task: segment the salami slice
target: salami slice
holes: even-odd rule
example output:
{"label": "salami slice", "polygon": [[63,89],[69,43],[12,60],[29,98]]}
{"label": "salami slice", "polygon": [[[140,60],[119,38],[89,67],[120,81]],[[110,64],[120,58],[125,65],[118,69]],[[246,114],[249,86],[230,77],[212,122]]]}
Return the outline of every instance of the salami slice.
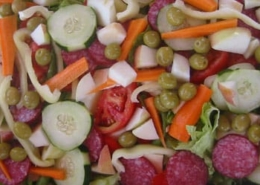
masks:
{"label": "salami slice", "polygon": [[157,25],[157,16],[161,8],[171,3],[173,3],[176,1],[174,0],[155,0],[153,4],[151,6],[148,12],[148,21],[150,25],[154,30],[158,30]]}
{"label": "salami slice", "polygon": [[123,159],[125,158],[120,159],[125,168],[125,172],[120,173],[121,180],[121,184],[124,185],[151,185],[152,183],[153,178],[156,176],[156,172],[155,168],[151,163],[150,161],[143,157],[139,157],[141,158],[129,159]]}
{"label": "salami slice", "polygon": [[9,158],[3,161],[5,164],[11,177],[11,180],[7,179],[0,169],[0,182],[5,185],[15,185],[19,184],[27,177],[29,169],[31,165],[29,158],[27,158],[24,160],[20,162],[18,162],[14,161]]}
{"label": "salami slice", "polygon": [[256,167],[258,164],[258,157],[259,155],[256,146],[251,143],[246,137],[240,135],[234,134],[229,134],[223,138],[218,141],[213,150],[212,157],[213,165],[218,172],[228,177],[233,178],[243,178],[250,174]]}
{"label": "salami slice", "polygon": [[189,151],[182,150],[184,151],[178,151],[171,157],[170,158],[166,166],[166,178],[168,182],[169,185],[195,185],[193,184],[200,185],[206,185],[208,180],[208,169],[203,159]]}

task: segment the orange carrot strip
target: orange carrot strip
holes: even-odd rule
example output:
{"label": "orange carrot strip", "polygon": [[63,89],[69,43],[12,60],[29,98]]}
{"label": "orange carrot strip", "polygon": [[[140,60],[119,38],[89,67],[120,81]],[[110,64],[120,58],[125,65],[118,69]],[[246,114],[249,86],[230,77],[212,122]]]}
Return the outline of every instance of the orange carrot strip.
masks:
{"label": "orange carrot strip", "polygon": [[82,58],[73,63],[69,65],[63,70],[58,73],[54,76],[45,82],[45,84],[47,84],[51,90],[52,91],[54,91],[56,89],[60,90],[62,89],[75,80],[89,69],[88,64],[88,63],[85,57],[82,57]]}
{"label": "orange carrot strip", "polygon": [[127,35],[121,46],[121,54],[119,58],[116,60],[121,61],[126,60],[131,49],[134,43],[134,42],[139,34],[144,31],[148,24],[148,22],[146,18],[138,18],[140,19],[135,19],[131,21],[127,31]]}
{"label": "orange carrot strip", "polygon": [[6,166],[2,160],[0,160],[0,168],[7,179],[11,180],[11,177],[9,172]]}
{"label": "orange carrot strip", "polygon": [[[2,4],[9,3],[9,4],[13,3],[13,0],[0,0],[0,4]],[[33,2],[26,2],[27,7],[36,6],[37,4]]]}
{"label": "orange carrot strip", "polygon": [[62,180],[66,179],[66,171],[64,169],[60,169],[51,167],[30,167],[29,172],[29,173],[36,174],[42,176],[50,177],[58,180]]}
{"label": "orange carrot strip", "polygon": [[138,70],[137,73],[137,78],[136,76],[135,82],[139,82],[152,81],[157,80],[160,75],[164,72],[165,72],[165,69],[163,68],[154,68],[152,69],[148,69]]}
{"label": "orange carrot strip", "polygon": [[2,73],[4,76],[11,75],[13,74],[14,66],[14,62],[16,53],[16,49],[15,44],[13,39],[13,35],[14,33],[17,29],[17,16],[15,15],[10,15],[12,16],[8,16],[1,18],[0,19],[0,45],[2,57]]}
{"label": "orange carrot strip", "polygon": [[212,11],[216,10],[218,7],[218,3],[214,0],[185,0],[183,1],[201,10],[209,12]]}
{"label": "orange carrot strip", "polygon": [[157,110],[154,104],[154,97],[149,97],[144,100],[145,104],[146,107],[151,116],[152,119],[158,135],[163,146],[166,147],[165,139],[164,136],[162,128],[162,124]]}
{"label": "orange carrot strip", "polygon": [[195,125],[198,121],[201,114],[202,108],[204,103],[208,102],[210,99],[213,91],[204,85],[200,85],[198,88],[197,93],[194,98],[186,102],[179,110],[174,117],[171,124],[168,132],[169,134],[170,135],[178,140],[183,142],[187,142],[189,140],[190,136],[186,129],[187,124],[188,125]]}
{"label": "orange carrot strip", "polygon": [[205,36],[209,35],[213,33],[221,30],[227,28],[237,27],[238,21],[238,19],[230,19],[228,20],[218,21],[218,22],[202,25],[190,27],[185,28],[169,32],[162,33],[161,35],[162,39],[183,38],[189,38],[196,37]]}
{"label": "orange carrot strip", "polygon": [[0,4],[9,3],[11,4],[13,1],[14,0],[0,0]]}
{"label": "orange carrot strip", "polygon": [[106,81],[93,89],[89,92],[88,93],[88,94],[95,93],[96,93],[105,89],[116,84],[116,82],[109,78],[108,77],[107,81]]}

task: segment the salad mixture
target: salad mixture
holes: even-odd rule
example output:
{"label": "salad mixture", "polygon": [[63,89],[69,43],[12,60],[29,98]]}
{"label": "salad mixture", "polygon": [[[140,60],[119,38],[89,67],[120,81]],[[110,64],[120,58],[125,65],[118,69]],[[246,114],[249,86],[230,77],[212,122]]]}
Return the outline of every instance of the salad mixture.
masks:
{"label": "salad mixture", "polygon": [[1,54],[0,79],[0,185],[104,185],[203,185],[260,184],[259,146],[260,138],[260,74],[259,70],[260,56],[260,1],[255,0],[88,0],[0,0],[0,48]]}

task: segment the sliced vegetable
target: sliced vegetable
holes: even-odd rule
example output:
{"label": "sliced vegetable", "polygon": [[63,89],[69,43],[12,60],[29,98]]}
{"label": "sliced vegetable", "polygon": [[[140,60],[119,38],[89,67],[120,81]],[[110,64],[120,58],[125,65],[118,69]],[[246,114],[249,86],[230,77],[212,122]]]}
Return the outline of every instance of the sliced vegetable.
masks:
{"label": "sliced vegetable", "polygon": [[213,91],[204,85],[200,85],[197,90],[197,93],[194,98],[186,102],[179,110],[175,115],[173,119],[168,132],[170,136],[177,139],[178,140],[183,142],[187,142],[189,140],[190,136],[187,130],[187,126],[190,125],[195,125],[198,121],[201,114],[202,108],[204,103],[208,102],[210,99]]}
{"label": "sliced vegetable", "polygon": [[237,27],[238,21],[238,19],[227,19],[229,20],[224,20],[213,23],[202,25],[185,28],[177,30],[170,32],[161,33],[162,40],[163,39],[182,38],[188,38],[205,36],[209,35],[213,33],[221,30],[227,28]]}
{"label": "sliced vegetable", "polygon": [[64,169],[51,167],[38,167],[32,166],[31,168],[30,166],[29,173],[38,175],[42,176],[49,177],[60,180],[62,180],[66,179],[66,171]]}
{"label": "sliced vegetable", "polygon": [[149,69],[137,70],[137,76],[135,80],[135,82],[140,82],[153,81],[157,81],[158,77],[164,72],[165,72],[165,69],[163,68],[153,68]]}
{"label": "sliced vegetable", "polygon": [[198,0],[200,1],[196,0],[185,0],[183,1],[201,10],[206,11],[213,11],[217,9],[218,7],[218,3],[214,0]]}
{"label": "sliced vegetable", "polygon": [[0,168],[2,172],[3,172],[7,179],[8,178],[10,181],[11,179],[11,177],[7,168],[5,164],[1,159],[0,161]]}

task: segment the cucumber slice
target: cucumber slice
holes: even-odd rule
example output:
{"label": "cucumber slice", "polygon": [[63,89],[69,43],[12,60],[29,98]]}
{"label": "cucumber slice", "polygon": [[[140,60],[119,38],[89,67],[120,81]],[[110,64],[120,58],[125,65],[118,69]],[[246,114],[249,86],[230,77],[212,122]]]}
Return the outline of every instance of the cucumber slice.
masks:
{"label": "cucumber slice", "polygon": [[97,19],[95,13],[91,7],[77,4],[74,4],[63,7],[59,9],[51,15],[47,22],[48,31],[52,38],[59,46],[68,51],[73,51],[85,48],[89,46],[93,42],[95,35],[97,24]]}
{"label": "cucumber slice", "polygon": [[90,130],[91,126],[91,115],[84,105],[71,101],[62,101],[64,102],[59,102],[49,105],[45,107],[42,113],[42,127],[46,133],[47,136],[53,145],[62,150],[66,151],[71,150],[79,146],[86,138]]}

